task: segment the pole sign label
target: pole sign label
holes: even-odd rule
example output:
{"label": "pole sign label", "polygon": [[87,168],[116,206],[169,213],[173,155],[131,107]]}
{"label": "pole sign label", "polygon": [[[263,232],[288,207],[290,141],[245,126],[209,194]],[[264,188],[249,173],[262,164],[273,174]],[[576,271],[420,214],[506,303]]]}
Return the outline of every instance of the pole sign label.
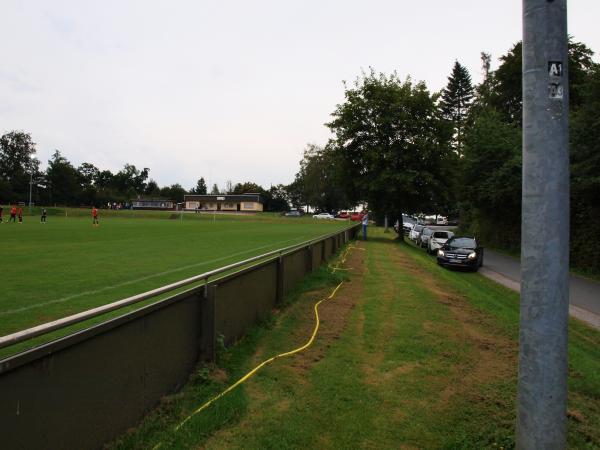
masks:
{"label": "pole sign label", "polygon": [[549,76],[560,77],[562,77],[563,71],[563,66],[561,61],[549,61],[548,64],[548,68]]}
{"label": "pole sign label", "polygon": [[548,61],[548,74],[550,79],[548,93],[550,99],[556,99],[560,100],[563,99],[563,86],[561,80],[563,73],[563,66],[562,61]]}

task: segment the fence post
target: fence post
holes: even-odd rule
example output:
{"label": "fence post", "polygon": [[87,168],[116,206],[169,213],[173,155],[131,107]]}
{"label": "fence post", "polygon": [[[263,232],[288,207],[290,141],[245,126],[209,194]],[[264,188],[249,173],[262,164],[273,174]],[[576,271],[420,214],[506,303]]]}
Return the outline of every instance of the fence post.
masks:
{"label": "fence post", "polygon": [[212,362],[216,361],[216,341],[215,318],[216,307],[215,309],[217,284],[209,284],[204,291],[206,293],[202,299],[201,308],[201,356],[205,361]]}
{"label": "fence post", "polygon": [[312,244],[307,245],[306,259],[307,257],[306,264],[306,272],[310,274],[313,270],[313,248]]}
{"label": "fence post", "polygon": [[277,262],[277,274],[276,297],[276,303],[279,304],[282,302],[284,294],[284,260],[283,256],[280,256]]}

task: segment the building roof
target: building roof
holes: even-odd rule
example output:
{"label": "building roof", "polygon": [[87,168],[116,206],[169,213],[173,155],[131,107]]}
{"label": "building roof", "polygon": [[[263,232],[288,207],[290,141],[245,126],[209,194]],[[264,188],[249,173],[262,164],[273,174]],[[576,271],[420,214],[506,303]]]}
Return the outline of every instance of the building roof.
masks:
{"label": "building roof", "polygon": [[221,195],[197,195],[193,194],[184,196],[184,201],[216,202],[220,201],[231,202],[252,202],[263,203],[262,199],[260,194],[243,194]]}

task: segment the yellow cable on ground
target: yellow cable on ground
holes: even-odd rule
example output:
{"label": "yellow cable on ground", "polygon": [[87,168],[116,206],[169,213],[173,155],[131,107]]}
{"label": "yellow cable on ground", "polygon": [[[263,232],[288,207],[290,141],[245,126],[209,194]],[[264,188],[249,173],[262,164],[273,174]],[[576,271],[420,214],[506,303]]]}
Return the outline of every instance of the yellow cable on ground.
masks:
{"label": "yellow cable on ground", "polygon": [[[309,340],[302,346],[290,351],[276,355],[262,362],[233,384],[223,391],[206,402],[194,411],[175,427],[175,432],[180,429],[194,416],[210,406],[214,402],[228,393],[246,381],[258,372],[262,368],[267,365],[280,358],[291,356],[304,350],[312,344],[317,334],[320,324],[318,309],[319,305],[324,301],[333,298],[343,283],[343,280],[335,288],[329,296],[318,301],[314,304],[315,321],[316,319],[315,327]],[[348,246],[337,265],[343,264],[350,249],[354,249],[365,250],[361,248],[353,246]],[[159,443],[154,449],[159,448],[162,443]],[[343,270],[338,268],[331,268],[334,270]]]}
{"label": "yellow cable on ground", "polygon": [[311,336],[307,343],[300,347],[290,351],[276,355],[264,361],[257,366],[233,384],[216,396],[210,399],[197,409],[179,424],[176,426],[175,431],[177,431],[188,421],[195,415],[208,407],[214,402],[246,381],[250,378],[264,366],[280,358],[290,356],[306,349],[313,343],[319,328],[320,322],[318,312],[318,308],[319,304],[328,299],[332,298],[344,282],[340,282],[329,296],[317,302],[314,306],[316,321],[315,327]]}

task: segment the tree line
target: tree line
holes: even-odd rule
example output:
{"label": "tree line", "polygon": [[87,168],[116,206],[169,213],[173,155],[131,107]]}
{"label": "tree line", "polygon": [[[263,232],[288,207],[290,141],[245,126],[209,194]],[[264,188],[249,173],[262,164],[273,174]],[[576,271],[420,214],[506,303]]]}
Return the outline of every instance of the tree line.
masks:
{"label": "tree line", "polygon": [[[514,250],[520,248],[522,147],[522,46],[520,41],[499,58],[499,68],[491,70],[492,55],[481,53],[483,81],[475,86],[467,69],[456,60],[443,91],[431,92],[424,83],[376,72],[372,69],[358,77],[354,83],[344,83],[344,101],[334,109],[331,121],[326,124],[333,136],[322,146],[312,144],[307,147],[290,191],[301,203],[313,205],[317,209],[336,210],[365,202],[380,223],[385,215],[392,220],[400,219],[402,213],[436,213],[459,217],[464,232],[475,235],[487,245]],[[571,260],[573,265],[596,273],[600,273],[600,260],[593,254],[590,237],[600,234],[600,134],[600,65],[592,60],[593,51],[584,44],[571,39],[569,43],[571,212]]]}
{"label": "tree line", "polygon": [[[21,202],[28,203],[30,194],[33,202],[39,205],[80,206],[105,205],[109,203],[127,204],[138,198],[163,198],[183,203],[185,194],[207,194],[208,190],[205,179],[201,176],[194,187],[186,189],[179,183],[160,187],[157,182],[149,177],[150,168],[138,168],[132,164],[125,164],[122,169],[114,173],[109,170],[103,170],[88,162],[81,163],[77,168],[58,149],[54,152],[44,171],[40,169],[40,161],[35,157],[36,145],[29,133],[22,131],[10,131],[0,137],[0,203],[15,204]],[[223,188],[213,184],[210,194],[240,194],[248,192],[259,193],[263,197],[265,209],[271,211],[284,211],[289,208],[286,186],[279,184],[266,189],[252,182],[234,184],[228,180]]]}

